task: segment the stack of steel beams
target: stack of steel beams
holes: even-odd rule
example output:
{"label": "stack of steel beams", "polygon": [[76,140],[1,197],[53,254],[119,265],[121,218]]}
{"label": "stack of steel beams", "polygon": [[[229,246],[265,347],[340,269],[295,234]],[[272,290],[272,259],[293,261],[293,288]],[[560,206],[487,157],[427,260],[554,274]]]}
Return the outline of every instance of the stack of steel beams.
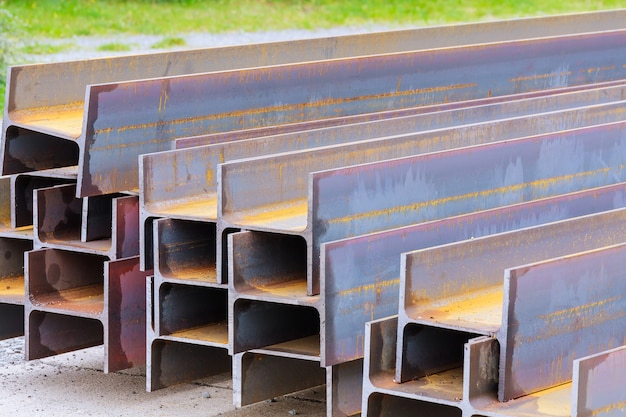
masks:
{"label": "stack of steel beams", "polygon": [[[328,415],[408,415],[431,411],[447,416],[526,416],[537,401],[544,407],[567,393],[575,396],[570,408],[584,416],[600,383],[588,366],[602,356],[581,359],[624,344],[620,275],[626,195],[626,10],[431,28],[319,39],[17,67],[10,69],[2,137],[1,243],[6,249],[0,294],[1,338],[25,333],[28,360],[104,343],[106,372],[147,363],[147,391],[233,369],[235,404],[240,406],[326,383]],[[623,362],[623,350],[612,350],[606,357]],[[616,393],[605,408],[622,398]]]}

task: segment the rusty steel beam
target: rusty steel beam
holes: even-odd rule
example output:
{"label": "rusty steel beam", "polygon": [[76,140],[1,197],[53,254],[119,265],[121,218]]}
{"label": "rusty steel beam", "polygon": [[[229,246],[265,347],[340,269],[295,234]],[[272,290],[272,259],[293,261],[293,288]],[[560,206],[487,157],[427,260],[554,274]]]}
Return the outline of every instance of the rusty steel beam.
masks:
{"label": "rusty steel beam", "polygon": [[148,350],[147,387],[149,391],[226,371],[231,369],[231,359],[228,353],[227,287],[217,283],[215,272],[215,224],[193,221],[170,219],[165,218],[154,221],[155,251],[155,268],[148,294],[152,324],[148,332],[147,344]]}
{"label": "rusty steel beam", "polygon": [[[620,87],[623,83],[622,79],[615,81],[582,85],[552,89],[548,91],[542,90],[510,95],[493,97],[457,102],[452,102],[385,111],[385,110],[369,113],[315,120],[297,123],[280,124],[266,127],[229,131],[197,136],[174,139],[174,149],[182,149],[207,145],[279,135],[295,134],[311,130],[317,130],[329,128],[338,128],[352,124],[381,122],[394,118],[399,118],[422,115],[429,113],[443,112],[470,107],[475,107],[493,105],[519,100],[525,100],[542,98],[548,104],[556,95],[596,90],[601,88]],[[579,101],[581,105],[587,105],[592,102]],[[596,98],[603,100],[604,96]]]}
{"label": "rusty steel beam", "polygon": [[619,184],[567,194],[443,219],[326,243],[321,246],[320,270],[321,295],[324,301],[319,304],[321,324],[321,366],[327,366],[355,359],[363,356],[364,325],[367,321],[397,314],[400,285],[400,257],[402,253],[474,238],[614,209],[623,207],[626,202],[626,184]]}
{"label": "rusty steel beam", "polygon": [[[501,365],[518,353],[524,357],[525,343],[507,343],[509,332],[514,338],[518,329],[503,326],[503,299],[508,299],[503,282],[504,271],[509,267],[595,249],[623,242],[625,208],[605,212],[494,235],[486,236],[403,254],[402,259],[403,270],[401,280],[396,380],[400,382],[422,377],[429,372],[432,365],[444,368],[451,365],[450,359],[444,358],[438,363],[427,364],[420,350],[437,342],[430,340],[435,337],[445,341],[447,337],[461,337],[468,333],[497,336],[502,348]],[[546,365],[551,371],[544,374],[536,371],[527,386],[545,389],[556,384],[568,382],[566,371],[558,371]],[[510,395],[514,378],[505,379],[506,368],[500,367],[499,398],[503,401],[534,392],[521,386],[516,394]],[[607,313],[605,320],[613,320],[612,334],[600,320],[597,337],[615,337],[614,341],[624,339],[619,315]],[[585,308],[582,298],[571,296],[572,311],[580,310],[582,316],[571,319],[585,322],[587,316],[597,312]],[[563,315],[546,333],[554,332],[553,345],[559,338],[559,325],[567,326],[569,316]],[[534,346],[533,354],[539,359],[556,364],[573,358],[555,358],[544,355]],[[600,350],[608,341],[594,338],[592,343],[597,343]],[[531,301],[540,295],[533,294],[528,308],[535,308]],[[585,345],[581,349],[587,352],[595,347]],[[545,281],[559,279],[555,274]],[[520,325],[520,332],[525,331],[524,325]],[[564,305],[566,297],[559,302]]]}
{"label": "rusty steel beam", "polygon": [[[619,12],[612,15],[605,13],[510,21],[413,30],[269,44],[166,53],[138,56],[81,61],[65,64],[50,64],[15,67],[10,70],[2,142],[2,173],[14,173],[75,164],[77,156],[82,159],[84,147],[80,151],[81,136],[94,134],[93,123],[88,123],[83,131],[82,120],[94,117],[93,111],[98,107],[101,115],[104,103],[95,107],[84,99],[85,87],[90,85],[192,73],[327,59],[369,54],[376,54],[480,43],[543,36],[557,36],[566,34],[625,28],[615,16]],[[125,190],[137,188],[120,182],[116,184]],[[46,149],[36,155],[28,148]],[[66,76],[79,72],[78,78]],[[37,88],[54,85],[55,89]],[[56,89],[64,90],[61,95]],[[90,156],[85,163],[89,164]]]}
{"label": "rusty steel beam", "polygon": [[[505,402],[499,402],[497,398],[499,349],[495,338],[482,336],[470,339],[458,349],[463,356],[463,367],[430,375],[424,379],[413,380],[400,384],[394,381],[394,368],[396,348],[397,317],[390,317],[366,323],[366,353],[364,366],[362,416],[367,417],[400,416],[412,416],[422,413],[429,413],[439,416],[506,417],[587,417],[591,415],[614,416],[622,414],[604,414],[600,411],[619,410],[623,405],[624,393],[622,384],[624,372],[623,347],[575,360],[573,366],[583,372],[575,372],[573,382]],[[589,405],[588,414],[576,412]],[[593,374],[590,379],[585,378],[591,369]]]}
{"label": "rusty steel beam", "polygon": [[[218,207],[218,238],[228,227],[299,235],[306,241],[307,265],[306,294],[319,294],[319,254],[320,243],[467,212],[467,205],[488,208],[618,182],[621,174],[621,144],[624,139],[624,123],[616,123],[503,142],[420,155],[341,169],[312,173],[325,167],[379,159],[403,152],[402,147],[390,148],[389,139],[368,147],[372,141],[347,145],[356,149],[352,154],[339,154],[336,146],[224,163],[218,167],[220,181],[218,195],[222,203]],[[604,160],[583,158],[583,153],[590,156],[595,153],[602,153]],[[418,152],[410,141],[408,153]],[[560,149],[557,156],[551,149]],[[471,184],[466,184],[471,177],[475,177]],[[347,205],[346,196],[351,196]],[[388,179],[381,183],[380,178]]]}
{"label": "rusty steel beam", "polygon": [[0,253],[4,254],[0,266],[0,340],[20,336],[24,334],[24,304],[25,300],[24,283],[24,252],[32,250],[33,244],[32,239],[20,239],[12,237],[0,237]]}
{"label": "rusty steel beam", "polygon": [[[85,128],[77,140],[80,150],[77,195],[87,196],[138,189],[137,155],[168,149],[175,138],[206,133],[354,114],[390,109],[500,95],[623,79],[626,73],[622,59],[626,31],[608,32],[409,52],[267,67],[90,86],[87,90],[85,108],[93,110],[85,116]],[[146,109],[139,114],[136,109]]]}
{"label": "rusty steel beam", "polygon": [[[624,97],[623,85],[533,99],[529,99],[393,119],[377,122],[366,123],[239,141],[144,155],[139,160],[142,243],[142,265],[148,268],[152,266],[150,222],[153,217],[162,217],[217,221],[217,167],[220,163],[250,157],[358,141],[367,139],[412,133],[415,135],[394,139],[399,141],[420,139],[425,144],[422,149],[443,149],[456,146],[460,143],[467,145],[570,128],[623,119],[623,102],[608,103]],[[439,130],[456,125],[469,125],[462,128],[447,131]],[[344,164],[338,153],[335,157],[336,164]],[[399,144],[390,142],[387,148],[394,149]],[[385,160],[385,154],[379,152],[375,156]],[[225,275],[220,274],[219,281],[224,282]],[[606,105],[591,106],[598,101]],[[481,126],[470,126],[479,122],[485,124]],[[398,156],[399,149],[393,155]]]}
{"label": "rusty steel beam", "polygon": [[[200,49],[104,58],[65,62],[15,66],[10,69],[4,120],[6,126],[35,126],[56,136],[69,129],[61,123],[75,112],[78,117],[84,108],[85,89],[88,85],[240,68],[244,68],[354,56],[446,47],[461,44],[470,44],[608,30],[623,29],[626,12],[622,11],[599,12],[454,25],[312,39],[295,40],[249,45]],[[37,117],[37,113],[52,115],[66,112],[66,117],[57,116],[58,120],[49,126]],[[66,135],[71,139],[75,139],[79,132]]]}
{"label": "rusty steel beam", "polygon": [[[626,342],[626,243],[507,269],[504,276],[504,304],[501,330],[498,338],[500,342],[500,369],[499,400],[505,401],[555,386],[572,379],[573,361],[583,356],[620,346]],[[556,240],[550,240],[548,244],[553,244]],[[621,396],[626,401],[626,394]]]}
{"label": "rusty steel beam", "polygon": [[[76,250],[83,252],[103,255],[111,259],[125,258],[138,255],[139,245],[139,204],[137,196],[115,196],[111,195],[86,198],[75,198],[76,184],[67,184],[48,188],[40,188],[34,191],[34,220],[35,249],[43,247]],[[80,238],[88,234],[91,229],[91,237],[98,235],[99,239],[85,241]],[[89,224],[96,221],[107,222],[103,224],[98,224],[99,234]],[[84,214],[96,211],[103,214],[90,219]]]}
{"label": "rusty steel beam", "polygon": [[25,268],[25,285],[27,293],[25,307],[26,360],[37,359],[104,343],[105,351],[105,372],[121,370],[145,363],[145,301],[145,282],[146,272],[139,271],[139,257],[108,261],[104,256],[85,253],[64,251],[57,249],[38,249],[26,253]]}

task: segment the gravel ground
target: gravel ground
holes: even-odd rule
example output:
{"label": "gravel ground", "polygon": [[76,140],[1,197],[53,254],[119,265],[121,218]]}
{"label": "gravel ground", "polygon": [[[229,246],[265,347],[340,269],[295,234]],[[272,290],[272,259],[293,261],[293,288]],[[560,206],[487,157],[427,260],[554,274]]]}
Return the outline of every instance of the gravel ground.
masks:
{"label": "gravel ground", "polygon": [[77,351],[39,360],[24,361],[24,337],[0,341],[0,416],[29,417],[44,415],[50,417],[84,416],[105,417],[134,417],[139,415],[154,417],[184,416],[189,417],[208,417],[221,415],[227,417],[265,417],[301,415],[311,417],[325,417],[325,387],[319,387],[236,410],[233,404],[231,375],[227,373],[149,393],[145,391],[145,367],[138,367],[130,370],[109,374],[102,372],[104,351],[102,346]]}

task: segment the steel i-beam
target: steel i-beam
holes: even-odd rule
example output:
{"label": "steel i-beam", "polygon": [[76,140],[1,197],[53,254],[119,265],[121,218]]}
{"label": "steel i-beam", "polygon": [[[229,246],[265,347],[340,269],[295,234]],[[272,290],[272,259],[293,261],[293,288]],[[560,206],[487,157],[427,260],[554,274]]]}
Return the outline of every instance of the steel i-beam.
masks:
{"label": "steel i-beam", "polygon": [[[623,85],[534,99],[518,100],[508,102],[366,123],[273,136],[144,155],[139,159],[140,186],[142,253],[143,268],[152,267],[150,222],[153,217],[163,217],[210,221],[217,221],[217,167],[220,163],[251,157],[358,141],[368,139],[413,133],[415,135],[395,138],[397,143],[389,142],[388,149],[398,149],[392,156],[398,156],[400,141],[414,141],[421,140],[424,145],[418,148],[433,150],[492,141],[624,119],[624,104],[620,102],[609,103],[624,97]],[[463,127],[446,131],[442,129],[461,124]],[[218,275],[219,282],[224,282],[226,273]],[[376,157],[385,160],[385,154],[377,152]],[[591,105],[599,102],[605,105]],[[360,162],[371,160],[367,158]]]}
{"label": "steel i-beam", "polygon": [[77,141],[80,151],[77,195],[82,197],[138,189],[137,157],[141,154],[168,149],[175,138],[207,133],[339,116],[452,101],[456,101],[623,79],[626,75],[624,56],[626,31],[606,32],[397,53],[191,75],[89,86],[86,93],[84,127]]}
{"label": "steel i-beam", "polygon": [[75,183],[47,188],[36,189],[34,193],[34,222],[35,248],[45,247],[67,249],[103,255],[111,259],[125,258],[138,255],[139,247],[139,202],[137,196],[127,196],[109,195],[85,198],[75,198]]}
{"label": "steel i-beam", "polygon": [[[76,165],[79,149],[72,143],[80,134],[84,105],[85,89],[88,85],[214,71],[354,56],[446,47],[461,44],[470,44],[605,30],[621,29],[626,16],[625,11],[612,11],[445,26],[313,39],[296,40],[229,47],[211,48],[44,64],[14,66],[10,70],[7,85],[7,105],[5,109],[3,135],[3,173],[13,173],[55,167],[65,164]],[[29,155],[29,148],[37,149],[38,154]],[[62,143],[68,138],[71,143]]]}
{"label": "steel i-beam", "polygon": [[321,329],[321,362],[324,367],[362,357],[364,352],[363,339],[364,324],[372,318],[377,319],[397,313],[400,288],[400,255],[405,252],[437,246],[454,242],[543,224],[623,207],[626,203],[626,185],[618,184],[482,211],[326,243],[321,245],[321,294],[324,300],[320,307]]}
{"label": "steel i-beam", "polygon": [[[408,253],[402,256],[401,296],[396,379],[400,381],[423,377],[428,374],[454,365],[454,356],[431,359],[421,352],[437,342],[433,340],[462,339],[468,333],[497,336],[501,347],[499,398],[503,401],[525,395],[571,380],[571,358],[555,352],[556,357],[547,352],[557,351],[564,344],[580,353],[596,352],[622,343],[625,338],[622,314],[612,312],[624,310],[622,296],[602,298],[606,292],[605,287],[619,287],[619,274],[613,273],[607,257],[601,259],[607,262],[605,275],[595,274],[602,284],[588,295],[589,303],[580,295],[565,293],[547,308],[556,308],[552,313],[542,314],[534,301],[543,296],[533,293],[539,286],[531,283],[530,296],[522,294],[521,284],[516,287],[507,280],[503,286],[504,270],[514,265],[520,265],[622,243],[626,209],[618,209],[610,211],[504,233],[492,235]],[[545,279],[545,286],[554,290],[565,285],[558,274],[554,273]],[[534,315],[529,310],[538,312],[530,335],[525,323],[517,323],[517,317]],[[574,286],[583,287],[590,276],[573,274]],[[583,256],[588,262],[597,264],[600,269],[605,268],[594,256]],[[576,339],[575,343],[563,342],[568,329]],[[518,310],[509,297],[525,298]],[[529,357],[545,362],[545,367],[532,365]],[[585,325],[598,315],[594,330]],[[558,297],[549,289],[545,297]],[[522,277],[531,267],[518,272]],[[518,371],[521,377],[519,386],[516,381]],[[503,299],[508,301],[503,313]],[[527,369],[533,376],[524,377]],[[583,261],[576,266],[582,271]]]}
{"label": "steel i-beam", "polygon": [[25,284],[27,292],[25,308],[26,359],[30,360],[54,355],[104,343],[105,353],[104,370],[108,372],[124,369],[145,363],[146,312],[145,307],[145,272],[139,271],[139,257],[108,261],[105,256],[54,249],[40,249],[25,253]]}

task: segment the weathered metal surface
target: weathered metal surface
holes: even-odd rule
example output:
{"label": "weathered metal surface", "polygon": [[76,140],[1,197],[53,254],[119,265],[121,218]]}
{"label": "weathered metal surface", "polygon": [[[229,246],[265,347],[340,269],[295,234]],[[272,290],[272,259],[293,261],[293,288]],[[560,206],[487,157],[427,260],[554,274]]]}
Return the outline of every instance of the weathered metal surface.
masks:
{"label": "weathered metal surface", "polygon": [[624,388],[626,384],[626,345],[597,354],[574,360],[573,367],[574,382],[572,390],[572,417],[614,417],[623,416],[626,412],[626,392]]}
{"label": "weathered metal surface", "polygon": [[32,226],[26,226],[18,228],[13,228],[12,225],[13,201],[12,194],[13,182],[13,178],[9,176],[2,176],[0,179],[0,236],[5,237],[14,237],[20,239],[33,239],[33,230]]}
{"label": "weathered metal surface", "polygon": [[4,254],[0,265],[0,340],[20,336],[24,334],[24,304],[25,300],[24,285],[24,252],[32,250],[33,244],[32,240],[28,239],[21,239],[4,237],[0,237],[0,253]]}
{"label": "weathered metal surface", "polygon": [[86,196],[138,189],[137,155],[168,149],[175,138],[206,133],[362,113],[374,111],[516,93],[526,91],[615,80],[626,77],[626,69],[621,59],[625,48],[626,31],[610,32],[519,41],[332,60],[130,82],[89,86],[85,105],[90,111],[85,117],[85,130],[78,140],[80,151],[77,195]]}
{"label": "weathered metal surface", "polygon": [[146,301],[145,290],[146,276],[152,271],[142,272],[139,267],[139,256],[105,262],[104,291],[104,345],[105,349],[104,368],[104,373],[113,372],[146,364]]}
{"label": "weathered metal surface", "polygon": [[353,361],[347,362],[326,368],[327,372],[327,381],[326,385],[327,389],[327,415],[338,417],[360,415],[361,409],[363,369],[363,360],[359,359]]}
{"label": "weathered metal surface", "polygon": [[[616,81],[550,89],[496,97],[490,97],[466,101],[445,103],[369,113],[309,121],[297,123],[290,123],[250,129],[236,130],[199,136],[174,139],[174,149],[180,149],[270,136],[295,134],[312,130],[318,130],[330,128],[340,128],[351,124],[383,122],[389,119],[409,117],[439,112],[446,112],[467,107],[477,107],[495,105],[520,100],[529,100],[542,98],[547,106],[559,95],[583,92],[594,95],[604,88],[619,87],[624,83],[620,80]],[[589,101],[579,101],[580,105],[588,105],[594,102],[598,103],[604,100],[611,101],[611,97],[602,96],[593,98],[589,97]],[[572,102],[570,107],[575,107]]]}
{"label": "weathered metal surface", "polygon": [[[225,163],[219,166],[221,180],[219,194],[222,202],[217,234],[226,227],[238,227],[250,230],[265,230],[302,235],[307,242],[307,294],[319,294],[319,246],[324,242],[459,214],[612,183],[620,181],[622,161],[623,124],[617,123],[486,145],[458,149],[309,174],[314,170],[319,169],[336,155],[332,147],[303,152],[298,159],[292,153]],[[241,171],[253,172],[255,182],[248,176],[239,176]],[[375,152],[390,151],[382,142]],[[272,184],[273,195],[263,188],[265,184]],[[301,195],[310,189],[309,202]],[[302,186],[308,173],[310,177],[306,188]],[[274,206],[263,205],[278,200]],[[347,164],[354,162],[347,157]]]}
{"label": "weathered metal surface", "polygon": [[[626,340],[626,256],[626,244],[615,246],[507,269],[504,278],[504,302],[502,328],[499,337],[501,349],[500,366],[499,399],[505,401],[555,386],[572,379],[573,361],[580,357],[622,345]],[[554,239],[547,244],[558,244]]]}
{"label": "weathered metal surface", "polygon": [[[446,143],[446,138],[452,143],[454,138],[473,136],[461,142],[467,145],[507,138],[536,134],[553,130],[580,127],[623,119],[624,102],[618,102],[626,95],[624,86],[619,86],[495,104],[390,119],[379,121],[258,138],[144,155],[140,156],[140,198],[145,215],[215,221],[217,217],[217,165],[224,162],[251,157],[399,135],[435,130],[429,137],[437,135],[430,140]],[[484,138],[476,133],[476,126],[459,132],[453,131],[447,134],[439,130],[453,126],[471,125],[483,122],[485,131],[490,127],[489,138]],[[448,148],[451,144],[432,145],[431,149]],[[605,106],[592,106],[603,102]]]}
{"label": "weathered metal surface", "polygon": [[[520,265],[598,248],[623,242],[625,208],[609,211],[515,231],[487,236],[404,254],[402,260],[401,290],[396,377],[397,381],[405,381],[425,375],[422,355],[415,355],[426,342],[408,330],[418,325],[441,328],[456,332],[472,332],[485,335],[496,335],[502,347],[502,354],[511,358],[511,353],[506,351],[507,331],[516,331],[503,326],[503,299],[507,298],[503,284],[504,271],[512,265]],[[536,386],[547,387],[570,380],[552,368],[550,375],[540,376],[540,372],[534,375]],[[500,378],[500,399],[511,399],[503,396],[504,385],[513,382]],[[573,296],[570,302],[579,307],[584,305],[584,300]],[[546,362],[552,360],[555,364],[560,360],[544,356],[539,357]],[[524,344],[509,346],[523,351]],[[612,319],[617,320],[619,315],[609,315]],[[534,349],[533,354],[542,355]]]}
{"label": "weathered metal surface", "polygon": [[324,301],[320,303],[321,333],[321,362],[323,366],[329,366],[363,356],[364,325],[367,321],[397,314],[400,285],[400,255],[405,252],[451,243],[457,241],[518,229],[622,207],[626,206],[626,185],[619,184],[467,214],[322,244],[321,249],[321,295]]}
{"label": "weathered metal surface", "polygon": [[34,109],[46,108],[81,111],[86,86],[91,84],[177,75],[274,64],[336,58],[340,57],[403,51],[419,48],[428,49],[455,45],[559,35],[624,28],[625,11],[614,11],[498,21],[434,27],[313,39],[295,40],[229,47],[210,48],[95,59],[47,64],[24,65],[12,67],[8,82],[7,103],[4,119],[6,123],[22,111],[27,114]]}
{"label": "weathered metal surface", "polygon": [[[622,102],[608,103],[625,95],[622,86],[552,96],[539,99],[529,99],[395,119],[383,122],[359,124],[330,129],[321,129],[289,135],[276,136],[145,155],[139,159],[142,242],[142,266],[149,269],[152,265],[152,236],[150,228],[151,217],[163,217],[217,221],[217,168],[220,163],[248,157],[321,146],[336,143],[345,143],[388,135],[412,132],[413,136],[390,138],[385,140],[386,153],[379,150],[367,152],[359,161],[356,155],[351,155],[352,163],[383,159],[386,155],[394,157],[410,153],[412,149],[400,145],[412,142],[419,151],[447,149],[451,147],[495,141],[501,139],[541,133],[624,119],[624,107]],[[345,165],[338,148],[332,158],[320,157],[324,167]],[[302,194],[306,196],[306,182],[297,183]],[[459,124],[468,126],[447,130],[439,129]],[[225,282],[225,273],[218,273],[218,282]],[[608,104],[596,106],[589,105],[598,101]],[[244,170],[240,175],[250,175],[251,170]],[[283,171],[283,165],[270,167]],[[341,148],[347,154],[353,148]],[[582,108],[569,108],[576,105],[587,106]],[[532,117],[524,117],[533,113],[540,113]],[[475,122],[485,122],[480,125],[471,125]],[[255,183],[251,191],[260,187]],[[217,257],[222,252],[219,245]],[[376,146],[375,142],[365,146]],[[245,193],[251,197],[255,193]],[[312,160],[311,154],[306,158]],[[285,176],[287,182],[291,177]]]}

